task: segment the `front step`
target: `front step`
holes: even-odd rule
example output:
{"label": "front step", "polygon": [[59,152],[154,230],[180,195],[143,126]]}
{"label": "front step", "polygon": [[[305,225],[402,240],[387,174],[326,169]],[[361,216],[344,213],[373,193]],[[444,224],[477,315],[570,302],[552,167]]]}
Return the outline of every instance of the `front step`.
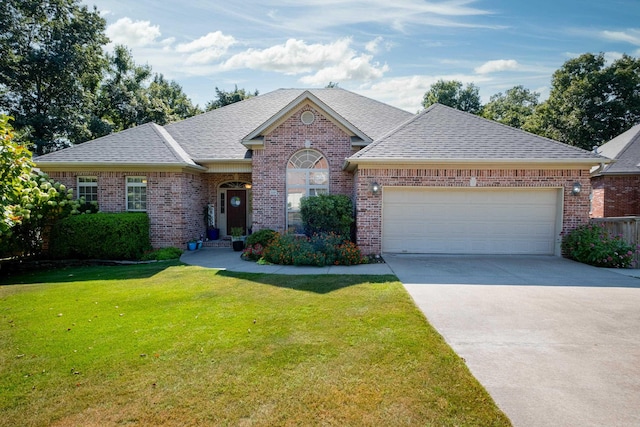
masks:
{"label": "front step", "polygon": [[203,242],[203,247],[214,248],[231,248],[232,244],[230,239],[220,239],[216,240],[208,240]]}

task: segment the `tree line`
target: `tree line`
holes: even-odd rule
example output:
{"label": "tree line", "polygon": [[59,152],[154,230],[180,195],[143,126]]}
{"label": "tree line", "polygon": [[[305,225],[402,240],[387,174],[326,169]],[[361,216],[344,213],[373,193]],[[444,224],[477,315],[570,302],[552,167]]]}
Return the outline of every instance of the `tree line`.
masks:
{"label": "tree line", "polygon": [[539,102],[539,94],[520,85],[492,96],[486,105],[481,104],[478,87],[471,83],[465,86],[459,81],[438,81],[424,94],[423,104],[425,108],[437,102],[546,137],[588,150],[607,142],[640,122],[640,59],[625,55],[608,65],[603,54],[587,53],[567,61],[553,74],[549,99]]}
{"label": "tree line", "polygon": [[[0,111],[13,117],[16,141],[28,141],[35,154],[42,154],[152,121],[161,125],[184,119],[203,112],[199,105],[194,105],[176,81],[170,81],[147,65],[136,64],[129,49],[121,45],[115,47],[113,53],[105,53],[103,48],[109,41],[105,34],[106,23],[95,7],[91,10],[76,0],[44,0],[40,1],[6,0],[0,12]],[[482,105],[477,86],[453,80],[435,82],[424,95],[423,104],[425,108],[437,102],[521,129],[589,150],[615,137],[640,121],[640,60],[626,55],[608,65],[603,54],[587,53],[565,62],[553,75],[549,99],[539,102],[540,94],[519,85],[492,96],[486,105]],[[236,86],[233,91],[225,91],[215,87],[216,98],[205,104],[204,112],[257,95],[258,91],[251,92]],[[327,87],[338,87],[338,83],[331,82]]]}
{"label": "tree line", "polygon": [[[162,125],[204,112],[199,106],[192,103],[178,83],[168,80],[161,74],[153,72],[150,66],[136,64],[129,49],[122,45],[117,45],[112,53],[105,53],[104,48],[109,41],[105,34],[106,22],[95,7],[91,10],[76,0],[44,0],[38,1],[6,0],[0,11],[0,111],[14,118],[15,139],[30,142],[30,148],[38,155],[152,121]],[[217,98],[205,104],[205,111],[258,94],[236,89],[230,93],[215,87]]]}

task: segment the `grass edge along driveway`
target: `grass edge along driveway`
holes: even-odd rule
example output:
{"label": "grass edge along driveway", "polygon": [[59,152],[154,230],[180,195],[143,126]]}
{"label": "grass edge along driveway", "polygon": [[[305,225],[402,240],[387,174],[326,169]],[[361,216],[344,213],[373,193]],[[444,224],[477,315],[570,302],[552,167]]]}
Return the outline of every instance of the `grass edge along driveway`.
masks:
{"label": "grass edge along driveway", "polygon": [[129,266],[72,268],[15,277],[0,290],[0,426],[134,425],[372,425],[502,426],[510,423],[459,358],[429,324],[394,276],[289,276],[228,273],[172,263]]}

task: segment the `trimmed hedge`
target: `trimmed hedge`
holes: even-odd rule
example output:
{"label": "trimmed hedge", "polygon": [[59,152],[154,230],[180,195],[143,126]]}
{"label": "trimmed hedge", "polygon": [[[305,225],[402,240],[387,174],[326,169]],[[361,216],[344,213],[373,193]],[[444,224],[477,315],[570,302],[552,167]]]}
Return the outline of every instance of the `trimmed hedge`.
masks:
{"label": "trimmed hedge", "polygon": [[72,216],[57,222],[52,229],[49,247],[50,256],[60,259],[67,259],[71,258],[88,259],[139,260],[145,252],[151,249],[149,219],[146,213],[96,213],[96,214]]}

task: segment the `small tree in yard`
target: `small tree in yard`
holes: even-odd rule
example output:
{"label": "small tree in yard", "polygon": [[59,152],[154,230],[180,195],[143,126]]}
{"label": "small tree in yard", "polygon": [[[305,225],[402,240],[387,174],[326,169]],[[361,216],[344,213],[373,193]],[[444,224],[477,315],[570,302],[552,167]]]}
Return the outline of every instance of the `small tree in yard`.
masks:
{"label": "small tree in yard", "polygon": [[343,236],[349,238],[351,234],[351,227],[354,221],[353,212],[353,205],[351,199],[344,195],[320,195],[311,197],[304,197],[301,201],[301,216],[305,233],[308,237],[318,233],[328,233],[332,232]]}

